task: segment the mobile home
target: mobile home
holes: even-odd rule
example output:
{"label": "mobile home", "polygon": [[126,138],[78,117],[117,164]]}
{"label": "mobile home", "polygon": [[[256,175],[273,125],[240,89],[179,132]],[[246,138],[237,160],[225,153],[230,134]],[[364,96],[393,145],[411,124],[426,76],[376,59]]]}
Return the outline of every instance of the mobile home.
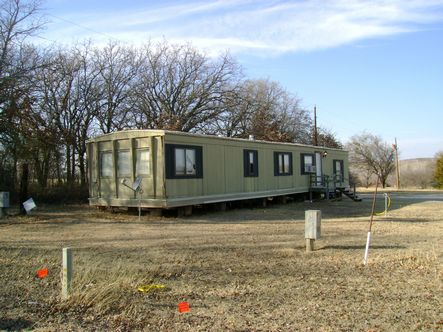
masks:
{"label": "mobile home", "polygon": [[344,150],[299,144],[262,141],[250,139],[240,139],[161,130],[125,130],[96,137],[87,141],[87,148],[89,167],[89,203],[94,206],[125,207],[163,208],[181,207],[202,204],[271,197],[320,191],[328,198],[330,192],[348,187],[348,154]]}

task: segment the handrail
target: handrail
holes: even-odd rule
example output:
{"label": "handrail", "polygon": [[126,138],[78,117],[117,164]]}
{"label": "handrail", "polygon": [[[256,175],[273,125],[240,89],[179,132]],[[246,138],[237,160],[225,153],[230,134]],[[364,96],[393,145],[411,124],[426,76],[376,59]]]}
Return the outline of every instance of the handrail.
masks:
{"label": "handrail", "polygon": [[330,182],[329,175],[321,175],[311,174],[310,177],[310,187],[328,187]]}

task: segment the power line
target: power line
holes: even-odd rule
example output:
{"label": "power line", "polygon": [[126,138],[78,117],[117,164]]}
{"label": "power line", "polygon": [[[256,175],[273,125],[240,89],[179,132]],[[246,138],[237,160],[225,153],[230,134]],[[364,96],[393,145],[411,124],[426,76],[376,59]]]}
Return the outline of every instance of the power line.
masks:
{"label": "power line", "polygon": [[81,24],[79,24],[70,20],[51,14],[49,14],[47,15],[57,19],[78,27],[83,29],[103,36],[108,38],[113,39],[120,42],[124,42],[123,41],[117,38],[106,33],[101,32],[88,27]]}

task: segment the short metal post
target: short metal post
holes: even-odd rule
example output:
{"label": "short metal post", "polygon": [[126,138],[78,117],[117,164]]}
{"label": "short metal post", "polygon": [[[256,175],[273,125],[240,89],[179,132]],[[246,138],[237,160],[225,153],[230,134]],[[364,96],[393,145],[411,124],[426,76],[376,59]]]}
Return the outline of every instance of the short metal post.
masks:
{"label": "short metal post", "polygon": [[71,248],[67,247],[69,248],[63,248],[63,259],[62,280],[62,299],[67,299],[69,296],[71,291],[72,283],[73,268],[72,263],[72,253]]}
{"label": "short metal post", "polygon": [[386,193],[384,193],[384,198],[385,208],[384,215],[387,216],[388,208],[388,194]]}
{"label": "short metal post", "polygon": [[141,194],[139,191],[138,205],[138,209],[139,223],[141,220]]}

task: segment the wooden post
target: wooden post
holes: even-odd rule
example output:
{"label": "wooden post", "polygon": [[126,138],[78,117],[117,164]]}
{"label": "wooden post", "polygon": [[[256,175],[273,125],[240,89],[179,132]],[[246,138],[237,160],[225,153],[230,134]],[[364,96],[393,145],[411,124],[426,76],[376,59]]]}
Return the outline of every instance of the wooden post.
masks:
{"label": "wooden post", "polygon": [[67,247],[69,248],[63,248],[63,259],[62,280],[62,299],[67,299],[69,296],[71,291],[72,281],[72,276],[73,272],[72,265],[72,253],[71,248]]}
{"label": "wooden post", "polygon": [[397,140],[395,137],[395,144],[393,146],[395,151],[396,165],[396,170],[397,186],[397,190],[401,189],[400,188],[400,173],[399,166],[398,153],[398,149]]}
{"label": "wooden post", "polygon": [[379,177],[377,173],[377,178],[375,191],[373,196],[373,200],[371,213],[369,227],[368,231],[366,244],[364,257],[363,264],[366,266],[368,262],[368,258],[369,250],[371,239],[371,234],[373,219],[375,208],[376,201],[378,188],[379,182]]}
{"label": "wooden post", "polygon": [[314,246],[315,240],[313,239],[306,238],[306,252],[310,252],[314,251]]}
{"label": "wooden post", "polygon": [[317,119],[316,106],[314,106],[314,145],[317,146],[318,146],[318,140],[317,123]]}

